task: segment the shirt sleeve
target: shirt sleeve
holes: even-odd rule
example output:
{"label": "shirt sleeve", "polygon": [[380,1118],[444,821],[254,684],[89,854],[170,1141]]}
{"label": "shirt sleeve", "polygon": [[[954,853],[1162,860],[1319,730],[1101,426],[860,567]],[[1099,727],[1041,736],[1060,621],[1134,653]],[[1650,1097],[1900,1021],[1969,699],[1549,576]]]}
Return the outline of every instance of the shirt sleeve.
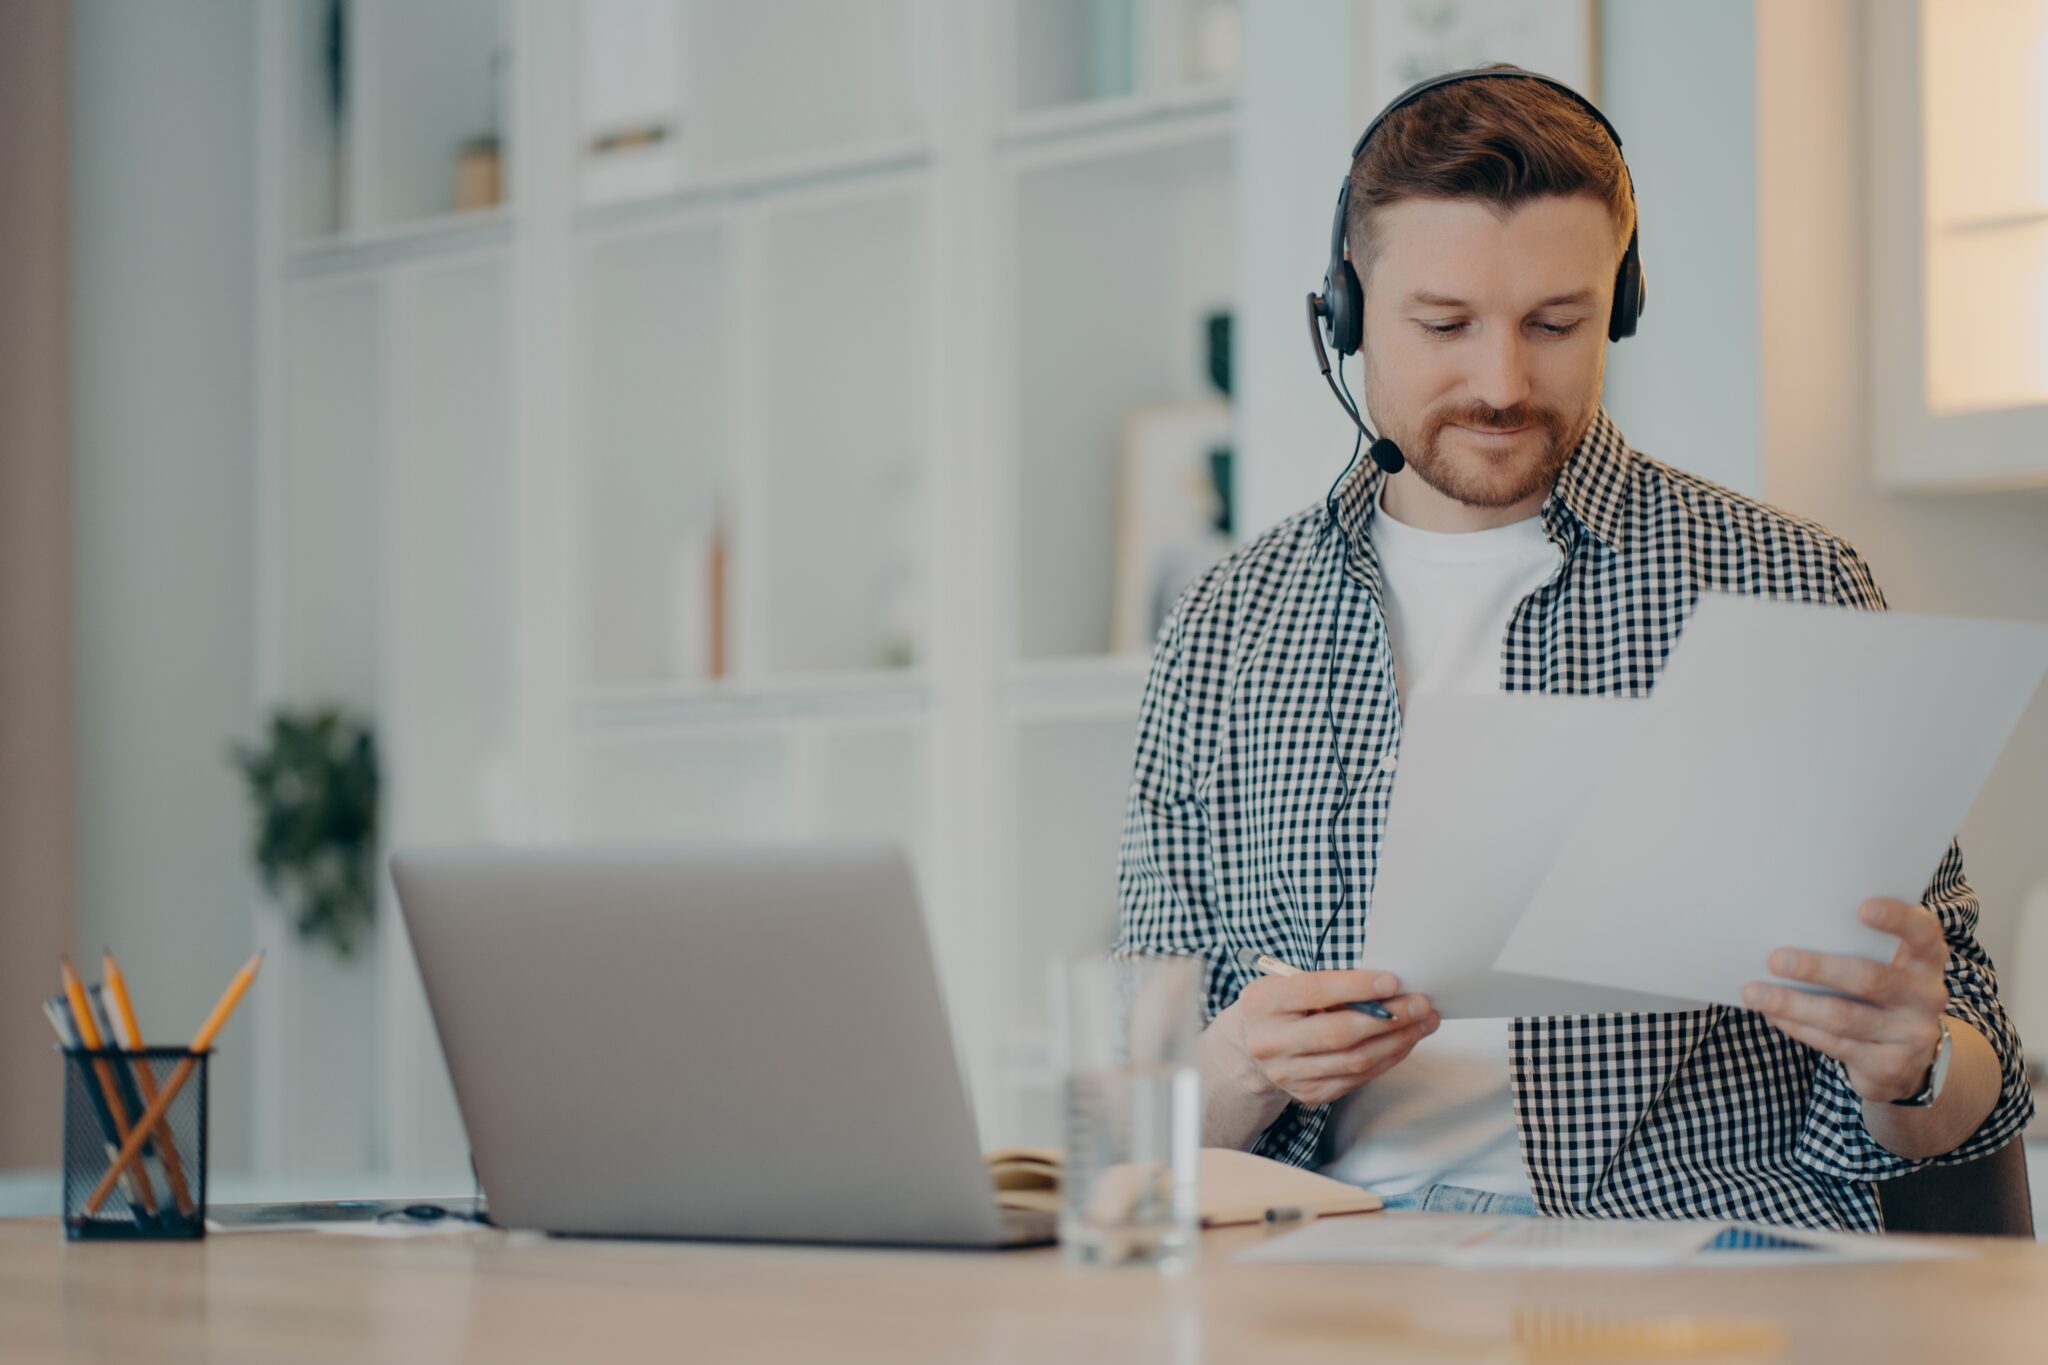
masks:
{"label": "shirt sleeve", "polygon": [[[1888,1179],[1930,1165],[1960,1164],[1995,1152],[2024,1128],[2035,1110],[2018,1035],[1998,996],[1996,968],[1974,936],[1981,905],[1964,875],[1960,849],[1953,841],[1921,898],[1940,920],[1949,950],[1946,982],[1950,998],[1947,1014],[1972,1026],[1989,1041],[2000,1063],[2001,1087],[1997,1102],[1979,1129],[1953,1152],[1925,1159],[1902,1158],[1874,1140],[1863,1119],[1862,1103],[1840,1061],[1821,1055],[1798,1148],[1801,1163],[1840,1179]],[[1841,604],[1882,611],[1885,602],[1868,568],[1854,550],[1842,544],[1836,571],[1836,600]]]}
{"label": "shirt sleeve", "polygon": [[[1208,817],[1200,780],[1203,760],[1190,704],[1186,656],[1189,604],[1200,596],[1192,589],[1165,625],[1154,652],[1141,706],[1134,768],[1120,846],[1118,878],[1120,918],[1115,953],[1168,952],[1199,954],[1205,960],[1205,1023],[1236,999],[1247,979],[1218,920]],[[1307,1107],[1291,1100],[1251,1147],[1252,1152],[1299,1166],[1312,1165],[1331,1106]]]}
{"label": "shirt sleeve", "polygon": [[1240,973],[1218,931],[1206,807],[1197,789],[1183,648],[1184,616],[1188,601],[1186,596],[1162,629],[1155,647],[1141,705],[1133,773],[1120,844],[1118,873],[1119,927],[1114,952],[1119,955],[1152,952],[1197,954],[1205,958],[1205,1022],[1225,1008],[1241,989]]}

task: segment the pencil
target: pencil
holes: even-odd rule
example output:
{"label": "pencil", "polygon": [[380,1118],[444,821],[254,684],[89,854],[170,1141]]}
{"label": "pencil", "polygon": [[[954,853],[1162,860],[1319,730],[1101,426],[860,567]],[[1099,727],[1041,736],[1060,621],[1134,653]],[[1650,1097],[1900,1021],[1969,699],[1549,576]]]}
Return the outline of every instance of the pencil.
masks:
{"label": "pencil", "polygon": [[[66,956],[60,959],[60,971],[66,995],[70,1003],[79,1037],[86,1049],[97,1051],[103,1046],[82,981]],[[146,1137],[146,1128],[130,1130],[126,1109],[111,1066],[105,1058],[94,1058],[94,1067],[124,1151],[132,1135]],[[133,1172],[134,1183],[143,1209],[153,1218],[157,1213],[153,1188],[139,1162]],[[95,1205],[87,1210],[88,1214],[98,1212]],[[102,1181],[111,1189],[112,1180]],[[141,1142],[134,1144],[139,1151]],[[109,1177],[116,1168],[110,1168]]]}
{"label": "pencil", "polygon": [[[146,1047],[126,986],[125,979],[111,951],[103,949],[103,973],[106,995],[112,1002],[110,1021],[123,1047],[138,1051]],[[164,1171],[182,1213],[189,1218],[196,1210],[184,1178],[168,1122],[160,1121],[152,1127]],[[141,1090],[144,1106],[155,1100],[157,1090],[149,1058],[140,1058],[132,1069]]]}
{"label": "pencil", "polygon": [[124,1168],[134,1161],[148,1130],[159,1122],[196,1067],[197,1055],[206,1052],[253,980],[265,955],[260,951],[246,963],[230,983],[190,1044],[190,1054],[181,1060],[124,1143],[114,1162],[85,1203],[84,1212],[89,1216],[97,1213]]}

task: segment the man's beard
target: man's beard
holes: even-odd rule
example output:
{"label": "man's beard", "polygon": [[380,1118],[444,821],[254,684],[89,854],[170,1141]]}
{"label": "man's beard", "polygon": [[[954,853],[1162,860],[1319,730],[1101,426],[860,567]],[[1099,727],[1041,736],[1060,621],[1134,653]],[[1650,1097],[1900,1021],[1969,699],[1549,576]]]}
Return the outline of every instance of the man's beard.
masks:
{"label": "man's beard", "polygon": [[[1559,413],[1533,404],[1519,404],[1504,410],[1473,403],[1465,407],[1441,409],[1426,415],[1417,439],[1400,443],[1410,466],[1430,488],[1464,505],[1483,508],[1510,508],[1551,487],[1592,421],[1590,411],[1573,431]],[[1513,430],[1537,427],[1542,449],[1533,461],[1523,450],[1515,450],[1512,460],[1477,452],[1454,452],[1444,449],[1445,429],[1454,424],[1485,430]]]}

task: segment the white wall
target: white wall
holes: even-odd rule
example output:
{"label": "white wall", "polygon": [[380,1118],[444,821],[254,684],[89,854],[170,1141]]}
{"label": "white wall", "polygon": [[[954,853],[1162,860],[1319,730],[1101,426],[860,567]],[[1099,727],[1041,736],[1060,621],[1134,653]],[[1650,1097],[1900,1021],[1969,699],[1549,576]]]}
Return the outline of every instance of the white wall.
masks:
{"label": "white wall", "polygon": [[[2048,621],[2048,492],[1905,496],[1876,490],[1867,416],[1867,250],[1864,207],[1867,165],[1882,150],[1868,145],[1861,60],[1864,10],[1855,0],[1806,0],[1799,4],[1758,6],[1756,41],[1760,359],[1765,497],[1842,533],[1868,560],[1894,609]],[[2040,837],[2048,800],[2048,697],[2037,697],[1961,830],[1966,866],[1985,907],[1979,938],[1996,961],[2009,958],[2016,912],[2029,888],[2048,882],[2048,844]],[[2008,1000],[2023,987],[2007,979]]]}
{"label": "white wall", "polygon": [[[151,1041],[179,1040],[197,1026],[249,949],[250,878],[244,871],[248,823],[226,744],[253,731],[252,688],[252,9],[247,0],[191,0],[175,5],[75,0],[72,103],[74,154],[72,286],[79,824],[82,897],[77,948],[94,967],[103,945],[119,953]],[[247,1165],[249,1123],[247,1010],[226,1031],[213,1066],[210,1141],[215,1171]]]}
{"label": "white wall", "polygon": [[[1321,286],[1336,195],[1348,170],[1347,152],[1372,111],[1358,112],[1365,62],[1355,52],[1355,0],[1253,0],[1245,6],[1245,45],[1238,159],[1240,191],[1239,302],[1233,341],[1235,394],[1244,454],[1239,463],[1239,533],[1247,538],[1319,499],[1347,461],[1357,432],[1319,375],[1307,331],[1305,297]],[[1363,392],[1355,357],[1345,366],[1355,394]]]}
{"label": "white wall", "polygon": [[1611,347],[1604,401],[1633,447],[1750,495],[1762,493],[1758,351],[1755,27],[1750,4],[1721,0],[1711,4],[1609,3],[1600,5],[1600,83],[1597,101],[1619,133],[1637,190],[1649,301],[1636,336]]}

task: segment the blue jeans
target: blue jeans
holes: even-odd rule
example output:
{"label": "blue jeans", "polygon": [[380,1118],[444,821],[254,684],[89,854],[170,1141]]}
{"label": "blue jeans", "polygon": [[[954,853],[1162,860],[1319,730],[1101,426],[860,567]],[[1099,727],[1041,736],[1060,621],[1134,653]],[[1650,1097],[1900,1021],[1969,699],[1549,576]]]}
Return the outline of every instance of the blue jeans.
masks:
{"label": "blue jeans", "polygon": [[1496,1193],[1448,1184],[1431,1184],[1407,1193],[1385,1197],[1385,1207],[1389,1209],[1417,1209],[1442,1212],[1465,1212],[1515,1216],[1537,1216],[1538,1212],[1534,1199],[1529,1195]]}

